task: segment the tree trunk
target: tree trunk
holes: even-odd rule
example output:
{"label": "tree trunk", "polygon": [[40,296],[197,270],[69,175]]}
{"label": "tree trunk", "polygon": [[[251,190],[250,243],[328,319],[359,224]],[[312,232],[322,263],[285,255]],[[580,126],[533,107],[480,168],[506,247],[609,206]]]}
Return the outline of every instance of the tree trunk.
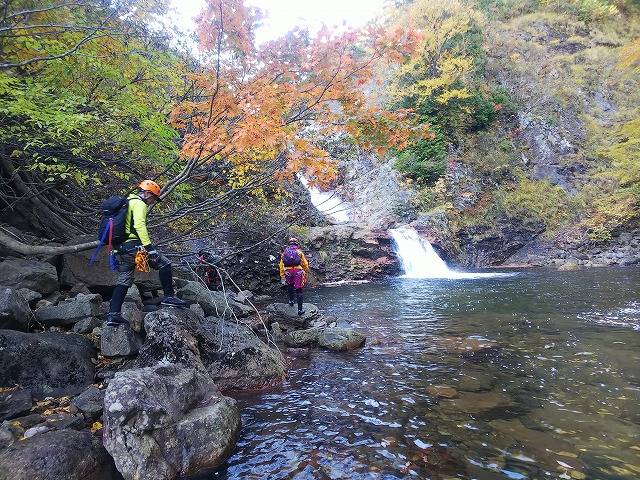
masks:
{"label": "tree trunk", "polygon": [[81,244],[65,246],[39,246],[29,245],[19,241],[0,231],[0,245],[4,246],[11,250],[24,255],[36,255],[40,254],[49,255],[55,255],[69,253],[73,253],[88,250],[97,246],[99,242],[95,241]]}

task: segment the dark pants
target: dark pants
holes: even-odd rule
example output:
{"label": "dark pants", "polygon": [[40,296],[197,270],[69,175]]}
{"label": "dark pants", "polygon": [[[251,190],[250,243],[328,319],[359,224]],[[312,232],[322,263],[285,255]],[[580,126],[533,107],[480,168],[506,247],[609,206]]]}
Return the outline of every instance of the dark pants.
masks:
{"label": "dark pants", "polygon": [[294,302],[294,296],[297,298],[298,310],[301,311],[303,310],[303,288],[305,280],[305,274],[303,270],[297,269],[291,269],[285,271],[285,278],[288,288],[289,300],[290,304]]}
{"label": "dark pants", "polygon": [[[135,268],[135,255],[140,244],[138,241],[131,241],[120,246],[116,254],[117,266],[117,283],[112,295],[109,312],[114,313],[120,312],[128,289],[133,285]],[[166,257],[160,254],[155,260],[149,259],[149,266],[158,271],[160,280],[165,296],[174,296],[172,273],[172,264]]]}

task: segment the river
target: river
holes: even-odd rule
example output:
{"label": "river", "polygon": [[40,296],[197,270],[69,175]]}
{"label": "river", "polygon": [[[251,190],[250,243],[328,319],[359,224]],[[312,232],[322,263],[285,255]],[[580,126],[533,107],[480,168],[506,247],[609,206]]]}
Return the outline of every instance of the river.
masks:
{"label": "river", "polygon": [[[256,395],[238,395],[244,425],[236,450],[223,467],[203,479],[392,479],[407,478],[544,479],[640,479],[640,270],[631,268],[562,272],[541,270],[523,271],[514,276],[467,279],[397,279],[364,285],[309,289],[307,299],[368,334],[367,346],[357,352],[342,354],[314,351],[308,360],[293,360],[288,381],[281,388]],[[454,347],[457,337],[498,342],[489,349],[461,354]]]}

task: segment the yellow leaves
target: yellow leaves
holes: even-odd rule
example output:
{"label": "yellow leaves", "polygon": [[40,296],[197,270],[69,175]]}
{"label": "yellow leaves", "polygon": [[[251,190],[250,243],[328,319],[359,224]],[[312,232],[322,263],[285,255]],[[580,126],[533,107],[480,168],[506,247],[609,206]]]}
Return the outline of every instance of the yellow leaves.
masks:
{"label": "yellow leaves", "polygon": [[619,64],[620,68],[625,69],[630,69],[636,73],[640,73],[640,38],[634,40],[623,46],[620,52],[620,60]]}
{"label": "yellow leaves", "polygon": [[90,430],[91,430],[92,433],[94,433],[103,428],[103,424],[99,421],[95,421],[92,425]]}

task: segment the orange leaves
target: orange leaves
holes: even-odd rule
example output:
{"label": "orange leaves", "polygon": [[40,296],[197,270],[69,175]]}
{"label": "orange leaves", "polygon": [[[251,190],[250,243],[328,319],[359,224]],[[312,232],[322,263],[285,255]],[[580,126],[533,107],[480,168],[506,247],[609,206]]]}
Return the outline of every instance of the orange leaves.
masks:
{"label": "orange leaves", "polygon": [[170,122],[184,133],[182,156],[190,158],[221,160],[236,166],[235,176],[239,178],[260,170],[261,166],[284,152],[287,158],[286,168],[280,173],[283,178],[305,169],[308,177],[319,184],[328,184],[336,174],[336,166],[325,150],[317,146],[318,140],[329,135],[348,133],[360,144],[383,153],[390,148],[404,146],[412,138],[426,132],[411,126],[412,112],[407,110],[389,112],[370,104],[365,91],[374,84],[376,67],[379,62],[402,62],[415,51],[421,40],[415,31],[399,29],[388,31],[378,26],[339,33],[324,27],[313,39],[305,30],[293,30],[283,37],[258,48],[253,45],[253,31],[259,12],[245,7],[241,0],[209,0],[200,17],[198,30],[201,47],[212,55],[207,64],[208,70],[190,75],[194,95],[173,108]]}

